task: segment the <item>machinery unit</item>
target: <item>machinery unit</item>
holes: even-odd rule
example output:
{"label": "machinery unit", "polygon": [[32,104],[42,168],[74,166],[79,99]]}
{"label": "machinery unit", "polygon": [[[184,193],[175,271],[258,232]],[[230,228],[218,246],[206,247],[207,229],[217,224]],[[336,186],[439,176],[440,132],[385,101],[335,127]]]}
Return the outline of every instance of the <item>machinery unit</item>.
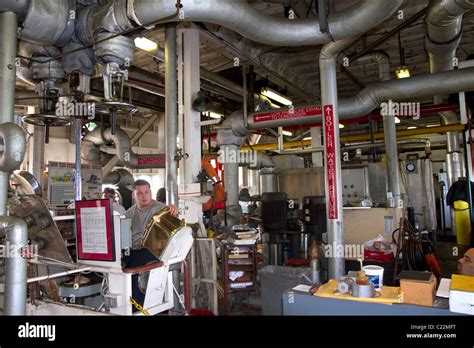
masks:
{"label": "machinery unit", "polygon": [[288,206],[286,193],[278,192],[274,193],[263,193],[262,196],[262,213],[261,213],[265,237],[267,244],[268,247],[266,256],[269,264],[277,265],[281,264],[282,256],[282,247],[281,242],[282,233],[286,231],[287,225]]}

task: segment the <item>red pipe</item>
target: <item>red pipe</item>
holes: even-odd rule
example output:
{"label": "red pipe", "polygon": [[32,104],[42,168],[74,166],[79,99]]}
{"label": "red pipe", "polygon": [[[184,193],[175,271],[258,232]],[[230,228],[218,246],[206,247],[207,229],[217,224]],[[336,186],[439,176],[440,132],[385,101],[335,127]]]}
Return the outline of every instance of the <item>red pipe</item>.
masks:
{"label": "red pipe", "polygon": [[[425,116],[434,114],[442,112],[451,111],[455,112],[459,111],[459,105],[455,104],[444,104],[442,105],[434,105],[424,106],[420,108],[420,116]],[[360,122],[367,122],[369,115],[356,118],[353,118],[344,120],[340,120],[340,124],[341,123],[345,125],[352,124]],[[292,126],[283,128],[288,131],[303,129],[308,129],[314,127],[319,127],[322,125],[319,123],[315,124],[308,124],[297,126]],[[372,119],[378,121],[383,119],[379,111],[372,113]]]}

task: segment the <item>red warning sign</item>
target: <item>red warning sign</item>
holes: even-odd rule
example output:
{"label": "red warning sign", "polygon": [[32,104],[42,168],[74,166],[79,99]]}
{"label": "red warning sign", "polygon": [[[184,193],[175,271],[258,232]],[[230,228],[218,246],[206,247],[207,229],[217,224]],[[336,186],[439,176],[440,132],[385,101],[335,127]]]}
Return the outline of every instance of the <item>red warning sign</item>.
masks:
{"label": "red warning sign", "polygon": [[255,114],[253,117],[255,123],[259,123],[263,122],[281,120],[297,118],[316,116],[322,115],[322,108],[319,106],[314,106],[310,107],[295,108],[291,109],[282,111],[276,111],[264,113]]}
{"label": "red warning sign", "polygon": [[334,125],[334,112],[333,105],[324,106],[324,122],[326,157],[326,186],[328,189],[328,195],[327,200],[329,215],[329,219],[338,219],[338,194],[337,190],[336,163],[336,155],[335,132],[335,127],[339,125]]}
{"label": "red warning sign", "polygon": [[166,163],[166,159],[165,155],[140,155],[138,158],[138,166],[142,168],[165,168]]}

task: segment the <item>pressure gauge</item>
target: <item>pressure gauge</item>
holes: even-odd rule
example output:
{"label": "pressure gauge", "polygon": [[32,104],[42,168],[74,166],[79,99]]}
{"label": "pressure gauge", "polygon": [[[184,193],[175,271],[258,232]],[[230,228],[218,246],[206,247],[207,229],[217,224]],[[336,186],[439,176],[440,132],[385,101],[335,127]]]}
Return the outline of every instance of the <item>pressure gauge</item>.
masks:
{"label": "pressure gauge", "polygon": [[417,168],[416,169],[416,164],[413,162],[408,162],[405,167],[407,172],[409,173],[413,173],[415,172]]}

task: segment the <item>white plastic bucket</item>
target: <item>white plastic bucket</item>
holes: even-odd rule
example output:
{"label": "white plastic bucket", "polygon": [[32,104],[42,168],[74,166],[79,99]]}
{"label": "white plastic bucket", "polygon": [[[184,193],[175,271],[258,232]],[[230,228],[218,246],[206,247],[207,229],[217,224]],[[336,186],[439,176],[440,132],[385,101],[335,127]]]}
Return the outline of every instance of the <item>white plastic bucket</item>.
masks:
{"label": "white plastic bucket", "polygon": [[371,265],[367,266],[362,267],[368,278],[368,280],[374,284],[375,290],[379,291],[382,289],[383,283],[383,278],[384,268],[379,266]]}

